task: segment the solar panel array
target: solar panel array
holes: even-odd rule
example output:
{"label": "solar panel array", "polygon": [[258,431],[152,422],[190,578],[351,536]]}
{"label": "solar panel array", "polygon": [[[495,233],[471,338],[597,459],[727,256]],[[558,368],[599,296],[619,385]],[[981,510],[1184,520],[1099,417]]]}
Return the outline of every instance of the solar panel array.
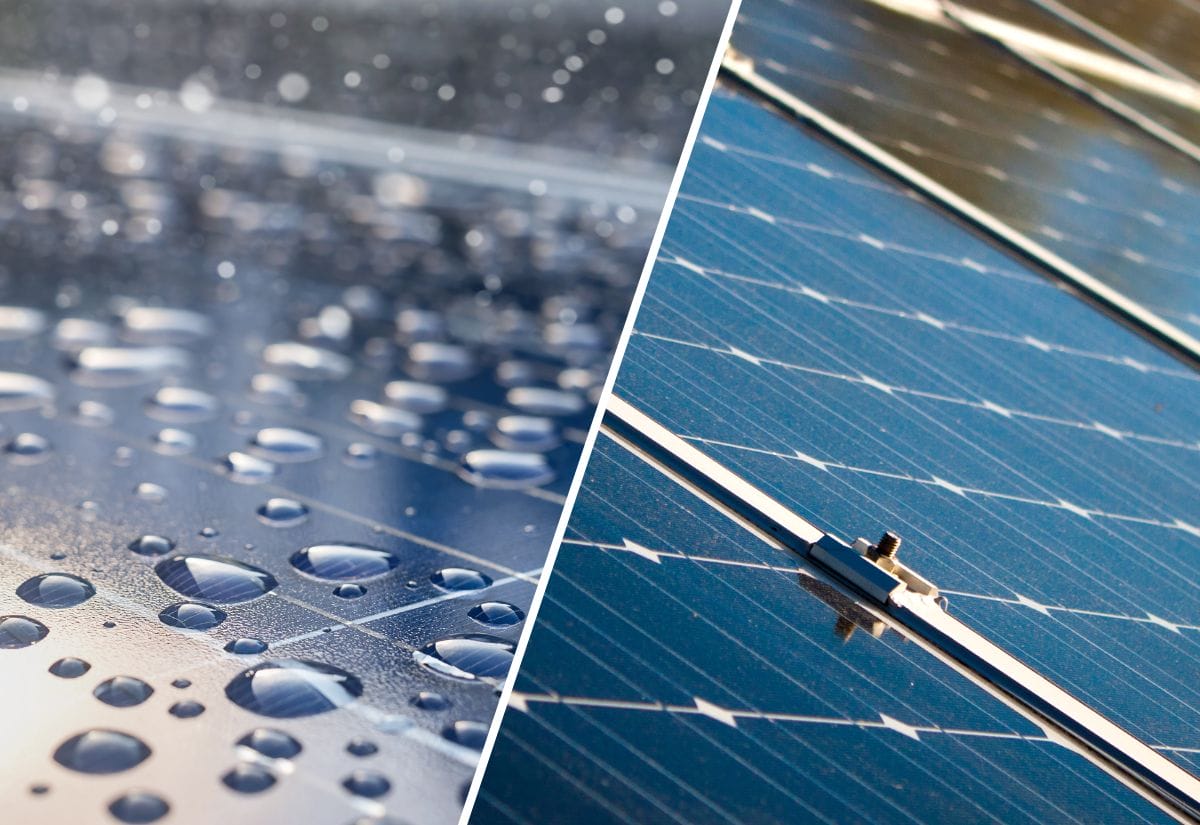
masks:
{"label": "solar panel array", "polygon": [[[944,589],[951,613],[1179,763],[1194,769],[1200,749],[1200,718],[1191,665],[1200,647],[1197,578],[1200,436],[1195,415],[1200,376],[989,243],[782,116],[739,94],[721,91],[710,104],[613,392],[822,529],[848,538],[893,529],[905,537],[904,561]],[[611,446],[598,449],[584,485],[483,784],[474,822],[511,821],[611,821],[648,812],[665,822],[675,813],[649,803],[719,796],[719,807],[682,820],[797,818],[820,793],[806,785],[816,774],[829,781],[836,801],[813,818],[987,818],[964,812],[930,780],[894,779],[896,759],[869,756],[813,726],[760,717],[731,729],[720,709],[820,716],[810,705],[850,662],[870,689],[930,689],[942,676],[896,679],[893,661],[856,662],[859,649],[883,650],[887,643],[860,633],[838,649],[849,624],[755,618],[756,611],[786,615],[811,601],[793,575],[753,568],[763,564],[790,569],[795,559],[766,549],[679,490],[649,472]],[[865,706],[835,704],[824,712],[855,729],[864,718],[926,725],[876,697]],[[1110,817],[1033,801],[1021,811],[994,813],[1001,821]],[[833,657],[784,664],[785,684],[775,688],[778,649],[797,657],[814,639],[833,647]],[[863,776],[874,776],[898,811],[861,813]],[[1064,805],[1069,797],[1051,775],[1037,780],[1032,757],[1014,775]],[[744,5],[734,44],[746,49],[745,32],[771,2]],[[780,750],[783,739],[839,761],[827,774],[811,757]],[[758,736],[771,737],[771,755],[747,756]],[[1134,806],[1109,816],[1119,822],[1153,815]],[[852,57],[826,49],[827,74]],[[752,567],[686,560],[692,556],[731,558]],[[754,801],[770,797],[780,807],[760,816]],[[733,783],[727,777],[757,768],[763,775]],[[662,515],[676,508],[689,529]],[[749,702],[762,684],[771,701]],[[927,808],[904,809],[918,793]],[[672,685],[674,669],[692,680]]]}

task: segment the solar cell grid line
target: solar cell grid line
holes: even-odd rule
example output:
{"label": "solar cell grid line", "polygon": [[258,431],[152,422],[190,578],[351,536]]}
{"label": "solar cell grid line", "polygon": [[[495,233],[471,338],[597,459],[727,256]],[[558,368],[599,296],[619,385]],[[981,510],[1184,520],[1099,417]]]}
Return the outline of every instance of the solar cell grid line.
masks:
{"label": "solar cell grid line", "polygon": [[1194,79],[1200,80],[1200,60],[1194,51],[1194,35],[1200,28],[1200,6],[1190,0],[1161,0],[1104,2],[1104,0],[1056,0],[1056,4],[1060,4],[1081,17],[1120,34],[1122,38],[1154,58]]}
{"label": "solar cell grid line", "polygon": [[1200,172],[1190,159],[1162,145],[1019,60],[982,45],[973,35],[924,22],[865,1],[831,5],[763,0],[745,7],[733,44],[763,76],[894,152],[931,178],[1018,229],[1037,236],[1046,247],[1187,330],[1199,329],[1194,245],[1198,241],[1188,217]]}
{"label": "solar cell grid line", "polygon": [[[790,820],[804,813],[816,821],[843,821],[850,814],[881,822],[963,818],[984,821],[1070,821],[1098,816],[1136,822],[1158,812],[1129,804],[1124,787],[1023,721],[973,683],[897,635],[804,563],[781,553],[617,443],[600,437],[568,531],[578,539],[564,546],[481,789],[472,822],[708,821],[717,803],[728,821]],[[635,541],[651,552],[703,548],[709,555],[760,564],[796,561],[795,569],[725,566],[715,573],[687,560],[650,560],[646,554],[596,549]],[[937,771],[957,789],[928,777]]]}

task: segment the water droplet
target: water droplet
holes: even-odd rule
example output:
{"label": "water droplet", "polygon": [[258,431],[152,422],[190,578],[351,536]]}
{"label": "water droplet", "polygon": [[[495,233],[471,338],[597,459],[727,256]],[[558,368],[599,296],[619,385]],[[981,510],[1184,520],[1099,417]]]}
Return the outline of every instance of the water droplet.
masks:
{"label": "water droplet", "polygon": [[54,752],[54,759],[67,768],[84,773],[97,774],[117,773],[134,767],[146,759],[152,751],[142,741],[131,735],[107,729],[92,729],[76,735],[63,742]]}
{"label": "water droplet", "polygon": [[276,780],[273,774],[262,766],[250,764],[239,764],[225,773],[222,777],[222,782],[228,787],[236,792],[249,794],[262,792],[274,785]]}
{"label": "water droplet", "polygon": [[439,711],[447,709],[451,706],[451,702],[442,694],[430,691],[422,691],[415,696],[411,701],[412,705],[423,710],[432,711]]}
{"label": "water droplet", "polygon": [[352,755],[358,757],[364,757],[372,755],[378,752],[378,746],[371,741],[359,738],[350,741],[346,747],[346,751]]}
{"label": "water droplet", "polygon": [[30,786],[30,792],[35,795],[43,795],[49,792],[50,788],[48,785],[42,784],[35,784]]}
{"label": "water droplet", "polygon": [[492,585],[492,579],[477,571],[464,568],[451,567],[441,569],[432,574],[430,579],[433,584],[441,589],[448,591],[465,591],[482,589]]}
{"label": "water droplet", "polygon": [[5,445],[5,451],[9,458],[16,463],[29,464],[36,463],[49,457],[52,448],[48,440],[41,436],[33,433],[24,432],[16,435]]}
{"label": "water droplet", "polygon": [[513,626],[520,623],[524,617],[524,613],[518,608],[513,605],[501,602],[486,602],[472,608],[468,614],[470,618],[481,624],[494,627]]}
{"label": "water droplet", "polygon": [[174,703],[169,709],[169,713],[174,716],[185,719],[189,718],[193,718],[202,714],[206,709],[204,705],[199,702],[192,700],[185,700]]}
{"label": "water droplet", "polygon": [[444,729],[443,736],[450,741],[475,750],[482,750],[485,743],[488,731],[488,726],[480,722],[468,721],[458,721]]}
{"label": "water droplet", "polygon": [[263,363],[268,369],[297,380],[339,380],[348,376],[352,369],[352,363],[348,358],[332,351],[309,345],[296,342],[279,342],[267,346],[262,353]]}
{"label": "water droplet", "polygon": [[185,689],[191,686],[190,680],[183,678],[179,678],[172,681],[172,686],[178,689]]}
{"label": "water droplet", "polygon": [[256,484],[268,482],[278,472],[275,464],[262,458],[246,453],[235,451],[227,454],[221,461],[221,466],[231,480],[245,484]]}
{"label": "water droplet", "polygon": [[13,306],[0,306],[0,341],[9,341],[18,340],[36,335],[46,327],[46,319],[44,313],[29,308]]}
{"label": "water droplet", "polygon": [[225,651],[239,655],[258,655],[266,652],[268,648],[268,644],[264,641],[260,639],[245,637],[240,637],[227,643],[224,648]]}
{"label": "water droplet", "polygon": [[336,587],[333,591],[334,595],[340,598],[347,599],[352,599],[361,597],[366,594],[367,590],[364,586],[357,584],[343,584]]}
{"label": "water droplet", "polygon": [[577,394],[555,389],[532,387],[517,387],[509,390],[506,396],[508,403],[522,412],[538,416],[567,416],[581,413],[585,406],[584,399]]}
{"label": "water droplet", "polygon": [[258,728],[240,738],[236,744],[249,748],[266,757],[276,759],[290,759],[301,752],[302,746],[300,742],[288,734],[278,730],[266,728]]}
{"label": "water droplet", "polygon": [[146,556],[153,556],[164,555],[174,549],[175,543],[169,539],[158,535],[146,534],[136,539],[128,545],[129,549],[135,553]]}
{"label": "water droplet", "polygon": [[75,407],[73,418],[79,424],[92,427],[103,427],[111,425],[115,418],[115,413],[111,408],[100,402],[90,400],[81,402]]}
{"label": "water droplet", "polygon": [[81,677],[91,669],[91,665],[87,662],[81,659],[73,657],[65,657],[55,662],[50,666],[49,672],[53,675],[66,679],[72,679]]}
{"label": "water droplet", "polygon": [[72,358],[73,368],[72,379],[85,386],[110,388],[131,386],[156,380],[170,374],[186,369],[190,362],[189,353],[174,347],[163,346],[120,348],[96,346],[88,346],[75,353]]}
{"label": "water droplet", "polygon": [[53,386],[44,380],[25,374],[10,372],[0,372],[0,412],[7,412],[31,409],[47,405],[54,400],[55,394]]}
{"label": "water droplet", "polygon": [[490,436],[493,442],[502,449],[535,452],[545,452],[555,448],[561,443],[561,438],[553,421],[547,417],[511,415],[499,418]]}
{"label": "water droplet", "polygon": [[269,427],[258,430],[251,443],[255,451],[273,460],[283,462],[301,462],[315,460],[321,456],[324,446],[323,441],[318,435],[296,429],[281,427]]}
{"label": "water droplet", "polygon": [[207,526],[198,531],[200,536],[206,538],[214,538],[219,535],[219,531],[215,527]]}
{"label": "water droplet", "polygon": [[290,563],[299,571],[314,578],[329,581],[354,581],[372,578],[386,574],[399,564],[399,558],[387,551],[363,545],[339,543],[330,543],[305,547],[291,556]]}
{"label": "water droplet", "polygon": [[348,418],[363,429],[374,434],[385,437],[399,437],[409,433],[419,431],[423,423],[420,416],[412,412],[362,399],[350,403]]}
{"label": "water droplet", "polygon": [[145,412],[150,417],[163,422],[177,424],[203,422],[216,416],[220,406],[216,397],[200,390],[174,386],[159,388],[145,403]]}
{"label": "water droplet", "polygon": [[260,403],[278,406],[286,406],[295,405],[303,400],[303,395],[296,383],[290,379],[283,376],[269,373],[259,373],[252,377],[250,384],[250,395]]}
{"label": "water droplet", "polygon": [[390,782],[382,774],[372,771],[357,770],[344,779],[342,784],[349,792],[358,796],[369,798],[376,798],[387,794],[391,788]]}
{"label": "water droplet", "polygon": [[228,617],[225,612],[217,608],[196,602],[183,602],[167,607],[159,613],[160,620],[166,625],[187,630],[206,631],[218,626]]}
{"label": "water droplet", "polygon": [[480,634],[470,634],[450,637],[432,643],[413,654],[418,664],[443,676],[462,681],[482,681],[497,684],[505,678],[511,665],[515,649],[512,643],[499,638]]}
{"label": "water droplet", "polygon": [[344,462],[355,468],[362,469],[373,466],[378,454],[377,448],[370,444],[359,442],[354,442],[347,446],[344,457]]}
{"label": "water droplet", "polygon": [[278,586],[276,579],[265,571],[232,559],[207,555],[186,555],[166,559],[158,563],[155,569],[160,578],[167,586],[186,597],[223,604],[246,602],[261,596]]}
{"label": "water droplet", "polygon": [[271,526],[281,528],[294,526],[302,523],[307,519],[309,512],[307,506],[296,500],[285,498],[271,498],[257,509],[257,515],[262,522]]}
{"label": "water droplet", "polygon": [[389,405],[418,414],[431,414],[444,409],[448,401],[448,394],[444,388],[432,384],[410,381],[392,381],[384,386],[384,395]]}
{"label": "water droplet", "polygon": [[149,482],[140,482],[134,489],[134,495],[139,499],[151,503],[164,503],[168,497],[168,491],[160,485]]}
{"label": "water droplet", "polygon": [[154,443],[155,449],[161,453],[171,455],[181,455],[193,452],[197,444],[197,439],[192,433],[174,428],[164,428],[155,435]]}
{"label": "water droplet", "polygon": [[409,347],[407,368],[410,375],[420,380],[443,383],[461,380],[472,374],[476,368],[475,361],[469,350],[460,346],[434,342],[418,342]]}
{"label": "water droplet", "polygon": [[113,339],[113,331],[105,324],[96,320],[77,318],[66,318],[57,323],[53,332],[52,341],[53,346],[60,350],[77,350],[89,346],[100,346],[110,343]]}
{"label": "water droplet", "polygon": [[19,597],[31,604],[47,608],[67,608],[80,604],[93,596],[96,591],[92,584],[83,578],[63,573],[50,573],[30,578],[18,587],[16,592]]}
{"label": "water droplet", "polygon": [[278,718],[293,718],[326,712],[347,704],[363,694],[361,681],[350,673],[333,666],[310,661],[283,659],[263,663],[240,673],[230,681],[225,690],[229,699],[243,708],[262,715]]}
{"label": "water droplet", "polygon": [[13,649],[27,647],[40,641],[49,633],[48,628],[40,622],[28,617],[13,615],[0,616],[0,649]]}
{"label": "water droplet", "polygon": [[212,323],[206,316],[190,310],[138,306],[134,306],[125,310],[122,316],[123,327],[122,336],[133,343],[148,344],[184,344],[191,343],[208,336],[212,330]]}
{"label": "water droplet", "polygon": [[109,806],[109,810],[113,817],[122,822],[131,825],[143,825],[157,821],[167,814],[170,809],[170,805],[157,795],[143,791],[131,791],[113,801]]}
{"label": "water droplet", "polygon": [[480,449],[466,453],[461,460],[460,476],[465,480],[478,486],[505,489],[519,489],[542,485],[554,480],[554,473],[541,453],[515,452],[504,450]]}
{"label": "water droplet", "polygon": [[115,676],[100,683],[92,692],[95,697],[106,704],[116,707],[131,707],[142,703],[154,692],[153,688],[142,680],[129,676]]}

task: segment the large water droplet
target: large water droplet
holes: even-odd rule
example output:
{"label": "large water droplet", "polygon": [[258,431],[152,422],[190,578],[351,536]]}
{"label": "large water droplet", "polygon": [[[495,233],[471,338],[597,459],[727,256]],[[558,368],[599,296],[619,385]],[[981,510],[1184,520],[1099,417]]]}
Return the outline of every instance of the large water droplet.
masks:
{"label": "large water droplet", "polygon": [[123,325],[122,334],[125,339],[135,343],[152,344],[187,344],[208,336],[212,328],[211,321],[204,315],[188,310],[138,306],[125,309],[122,317]]}
{"label": "large water droplet", "polygon": [[23,432],[16,435],[5,445],[4,450],[9,459],[16,463],[31,464],[44,460],[50,456],[52,449],[50,442],[42,436],[34,433]]}
{"label": "large water droplet", "polygon": [[225,612],[217,608],[196,602],[183,602],[167,607],[159,613],[160,620],[166,625],[187,630],[206,631],[218,626],[228,617]]}
{"label": "large water droplet", "polygon": [[281,427],[269,427],[258,430],[252,441],[252,446],[256,452],[275,461],[286,462],[298,462],[309,461],[319,458],[323,451],[323,441],[318,435],[296,429]]}
{"label": "large water droplet", "polygon": [[225,773],[222,777],[222,782],[228,787],[236,792],[249,794],[262,792],[274,785],[276,780],[273,774],[262,766],[251,764],[239,764]]}
{"label": "large water droplet", "polygon": [[384,386],[384,395],[389,405],[418,414],[430,414],[442,410],[447,404],[448,394],[444,388],[432,384],[410,381],[392,381]]}
{"label": "large water droplet", "polygon": [[200,390],[174,386],[167,386],[159,389],[146,401],[145,410],[148,416],[167,423],[192,423],[210,420],[217,414],[220,405],[216,397]]}
{"label": "large water droplet", "polygon": [[266,757],[276,759],[289,759],[300,753],[302,749],[301,743],[293,737],[288,734],[278,730],[266,728],[258,728],[240,738],[236,744],[249,748]]}
{"label": "large water droplet", "polygon": [[279,342],[267,346],[262,353],[262,360],[268,369],[298,380],[339,380],[348,376],[352,369],[352,363],[348,358],[332,351],[309,345],[296,342]]}
{"label": "large water droplet", "polygon": [[41,607],[52,608],[67,608],[80,604],[93,596],[96,592],[91,583],[81,577],[60,573],[52,573],[32,577],[17,587],[17,595],[27,602]]}
{"label": "large water droplet", "polygon": [[167,586],[189,598],[224,604],[246,602],[261,596],[278,586],[276,579],[265,571],[232,559],[207,555],[186,555],[166,559],[158,563],[154,569]]}
{"label": "large water droplet", "polygon": [[500,602],[486,602],[472,608],[468,614],[470,618],[479,623],[487,626],[500,627],[513,626],[520,623],[524,617],[524,613],[518,608],[511,604]]}
{"label": "large water droplet", "polygon": [[175,543],[169,539],[158,535],[146,534],[136,539],[128,545],[129,549],[135,553],[146,556],[154,556],[163,555],[174,549]]}
{"label": "large water droplet", "polygon": [[46,322],[45,316],[42,312],[29,308],[13,306],[0,306],[0,341],[7,341],[18,340],[38,334],[45,328]]}
{"label": "large water droplet", "polygon": [[515,649],[512,643],[496,637],[480,634],[469,634],[449,637],[432,643],[413,653],[414,659],[422,666],[438,674],[461,681],[485,681],[496,685],[505,678],[511,665]]}
{"label": "large water droplet", "polygon": [[483,723],[465,720],[456,722],[444,729],[443,736],[450,741],[475,750],[481,750],[486,742],[488,727]]}
{"label": "large water droplet", "polygon": [[27,647],[40,641],[49,633],[48,628],[40,622],[28,617],[12,615],[0,616],[0,649],[13,649]]}
{"label": "large water droplet", "polygon": [[367,579],[388,573],[400,563],[398,557],[388,551],[363,545],[340,543],[329,543],[305,547],[291,556],[290,562],[299,571],[315,578],[328,581],[351,581]]}
{"label": "large water droplet", "polygon": [[476,368],[475,361],[469,350],[460,346],[434,342],[418,342],[409,347],[407,368],[410,375],[423,381],[430,381],[442,383],[461,380],[472,374]]}
{"label": "large water droplet", "polygon": [[419,431],[423,423],[420,416],[410,411],[359,398],[351,403],[348,418],[368,432],[385,437],[399,437],[409,433]]}
{"label": "large water droplet", "polygon": [[131,707],[140,704],[150,697],[154,691],[152,687],[142,680],[129,676],[116,676],[100,683],[92,692],[95,697],[106,704],[116,707]]}
{"label": "large water droplet", "polygon": [[25,374],[10,372],[0,372],[0,412],[6,412],[31,409],[46,405],[53,401],[55,394],[53,386],[44,380]]}
{"label": "large water droplet", "polygon": [[585,406],[584,399],[577,394],[555,389],[532,387],[517,387],[509,390],[506,397],[509,404],[525,413],[541,416],[568,416],[582,412]]}
{"label": "large water droplet", "polygon": [[391,788],[390,782],[382,774],[373,771],[357,770],[343,780],[342,785],[349,791],[357,796],[369,798],[376,798],[387,794]]}
{"label": "large water droplet", "polygon": [[177,428],[164,428],[155,435],[154,442],[155,449],[161,453],[169,455],[181,455],[191,453],[197,445],[197,437],[191,433]]}
{"label": "large water droplet", "polygon": [[89,671],[91,667],[89,663],[81,659],[74,657],[65,657],[56,661],[50,666],[49,671],[51,674],[64,679],[72,679],[81,677]]}
{"label": "large water droplet", "polygon": [[286,498],[271,498],[257,509],[257,515],[262,522],[271,526],[280,528],[294,526],[304,522],[307,518],[309,511],[308,507],[301,502]]}
{"label": "large water droplet", "polygon": [[460,476],[467,481],[478,486],[505,489],[520,489],[543,485],[553,480],[555,474],[541,453],[515,452],[504,450],[481,449],[467,452],[461,459]]}
{"label": "large water droplet", "polygon": [[188,353],[177,348],[165,346],[121,348],[89,346],[78,351],[72,358],[74,369],[71,377],[81,385],[97,387],[118,387],[131,386],[159,379],[169,374],[186,369],[191,360]]}
{"label": "large water droplet", "polygon": [[465,568],[450,567],[441,569],[432,574],[430,579],[433,584],[441,589],[448,591],[465,591],[482,589],[491,585],[492,581],[489,577],[477,571]]}
{"label": "large water droplet", "polygon": [[236,704],[252,712],[275,718],[294,718],[326,712],[345,705],[362,695],[362,683],[357,677],[337,667],[310,661],[284,659],[266,662],[239,674],[230,681],[225,690],[227,697]]}
{"label": "large water droplet", "polygon": [[114,800],[109,806],[109,811],[117,820],[130,825],[145,825],[159,820],[169,812],[170,808],[169,804],[155,794],[143,791],[132,791]]}
{"label": "large water droplet", "polygon": [[73,736],[61,744],[54,753],[54,759],[67,768],[84,773],[97,774],[109,774],[127,770],[139,764],[149,756],[152,751],[142,741],[131,735],[116,731],[103,729],[93,729]]}
{"label": "large water droplet", "polygon": [[499,418],[491,434],[492,442],[506,450],[537,452],[545,452],[555,448],[562,442],[556,426],[552,420],[547,417],[511,415]]}

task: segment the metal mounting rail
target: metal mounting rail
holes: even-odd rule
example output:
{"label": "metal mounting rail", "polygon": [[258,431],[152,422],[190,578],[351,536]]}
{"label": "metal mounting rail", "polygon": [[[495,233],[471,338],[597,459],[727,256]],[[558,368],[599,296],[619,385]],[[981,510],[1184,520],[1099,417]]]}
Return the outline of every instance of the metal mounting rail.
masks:
{"label": "metal mounting rail", "polygon": [[1200,780],[945,611],[935,586],[893,558],[873,559],[859,541],[854,547],[826,533],[616,395],[610,395],[602,424],[609,432],[654,460],[687,486],[726,507],[751,526],[848,585],[909,631],[999,690],[1087,752],[1161,802],[1179,818],[1200,821]]}

